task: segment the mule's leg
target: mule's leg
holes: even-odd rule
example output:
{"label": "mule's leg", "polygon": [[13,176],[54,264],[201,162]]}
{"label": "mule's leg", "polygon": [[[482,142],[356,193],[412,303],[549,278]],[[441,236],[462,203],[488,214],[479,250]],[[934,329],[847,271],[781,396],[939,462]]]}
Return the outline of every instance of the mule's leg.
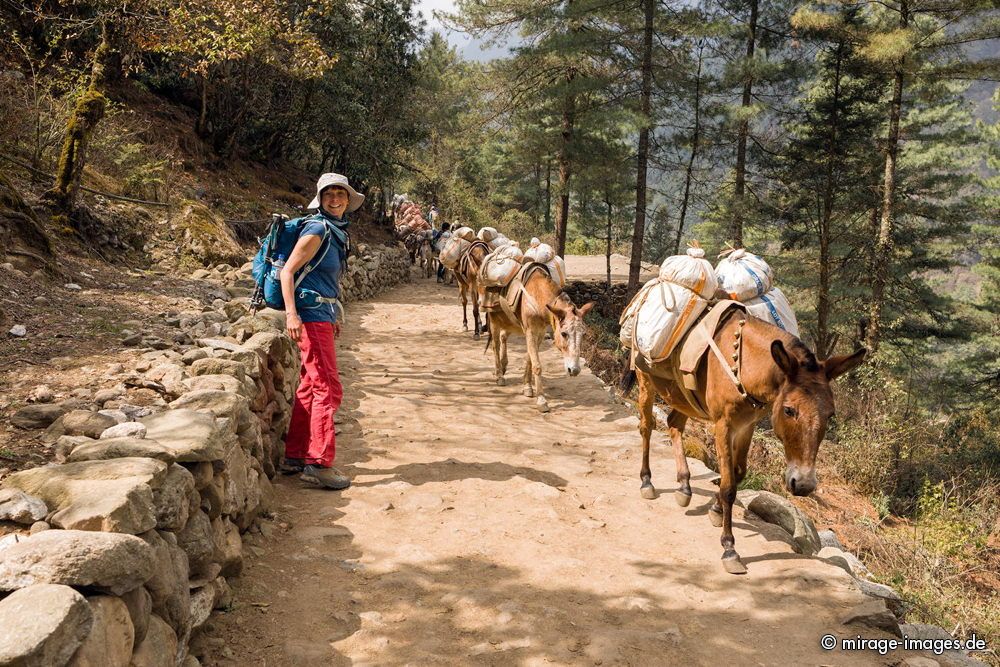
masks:
{"label": "mule's leg", "polygon": [[463,331],[467,331],[468,329],[467,304],[468,306],[467,288],[465,283],[460,280],[459,283],[461,300],[463,307]]}
{"label": "mule's leg", "polygon": [[473,282],[470,287],[471,295],[473,302],[472,306],[475,330],[474,331],[474,339],[479,340],[482,329],[481,324],[479,306],[480,296],[477,284]]}
{"label": "mule's leg", "polygon": [[526,354],[526,363],[523,381],[523,395],[530,398],[534,396],[534,389],[532,383],[533,374],[532,373],[532,363],[530,354]]}
{"label": "mule's leg", "polygon": [[529,329],[526,334],[528,352],[531,362],[531,367],[536,405],[540,411],[544,413],[549,411],[549,407],[543,391],[542,380],[542,366],[540,358],[540,350],[544,334],[544,329],[536,331]]}
{"label": "mule's leg", "polygon": [[735,548],[735,541],[732,529],[732,510],[736,495],[736,485],[734,471],[734,462],[732,452],[732,435],[725,416],[715,424],[715,431],[716,449],[721,477],[718,498],[722,511],[722,529],[721,544],[724,550],[722,558],[724,569],[731,574],[745,574],[747,570]]}
{"label": "mule's leg", "polygon": [[690,504],[692,496],[690,481],[690,473],[683,447],[683,433],[687,420],[687,416],[675,410],[671,410],[668,417],[668,423],[676,467],[676,479],[680,486],[675,493],[675,500],[679,506],[686,507]]}
{"label": "mule's leg", "polygon": [[636,370],[639,386],[639,392],[637,406],[639,410],[640,420],[639,430],[643,448],[640,476],[641,483],[640,492],[641,496],[646,499],[656,499],[656,491],[651,482],[651,473],[649,462],[650,438],[655,425],[653,414],[653,406],[656,393],[651,379],[646,373]]}
{"label": "mule's leg", "polygon": [[499,333],[500,343],[500,363],[501,375],[505,375],[508,367],[507,341],[509,334],[506,330],[501,329]]}
{"label": "mule's leg", "polygon": [[497,386],[504,386],[506,383],[505,377],[506,365],[502,360],[502,342],[501,337],[503,333],[492,321],[490,324],[490,337],[494,353],[495,367],[495,378]]}

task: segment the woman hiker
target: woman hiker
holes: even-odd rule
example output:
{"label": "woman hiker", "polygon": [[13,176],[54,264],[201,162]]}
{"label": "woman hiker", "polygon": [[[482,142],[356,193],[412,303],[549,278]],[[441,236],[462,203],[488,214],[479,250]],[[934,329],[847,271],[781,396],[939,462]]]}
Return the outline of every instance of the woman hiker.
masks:
{"label": "woman hiker", "polygon": [[[300,236],[280,274],[281,289],[286,307],[286,325],[289,336],[299,345],[302,363],[299,382],[285,445],[285,461],[281,471],[290,474],[301,471],[301,480],[327,488],[339,490],[350,486],[350,480],[333,467],[335,455],[335,433],[334,416],[342,401],[343,393],[336,362],[335,343],[343,316],[339,283],[349,249],[346,213],[356,211],[365,199],[353,189],[344,175],[326,172],[318,179],[315,197],[307,208],[318,209],[318,213],[304,220]],[[317,265],[303,277],[296,288],[296,273],[318,254],[323,253]]]}

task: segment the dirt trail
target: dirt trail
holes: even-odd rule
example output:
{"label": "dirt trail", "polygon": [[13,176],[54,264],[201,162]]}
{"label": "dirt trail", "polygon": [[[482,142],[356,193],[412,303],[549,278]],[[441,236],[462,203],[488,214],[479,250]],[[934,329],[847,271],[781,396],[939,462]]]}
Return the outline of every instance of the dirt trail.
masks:
{"label": "dirt trail", "polygon": [[[710,471],[692,461],[695,501],[684,510],[672,500],[674,465],[663,433],[654,434],[653,479],[664,494],[653,502],[640,499],[638,475],[640,448],[636,419],[586,370],[577,378],[566,377],[551,346],[543,354],[551,413],[542,416],[516,383],[497,388],[490,380],[492,360],[461,326],[455,291],[418,279],[372,302],[352,306],[338,352],[347,397],[342,412],[337,461],[355,482],[342,494],[307,488],[293,476],[276,482],[275,521],[244,547],[250,557],[232,611],[212,618],[205,664],[274,665],[412,664],[847,665],[897,664],[902,655],[881,658],[875,653],[827,653],[818,648],[821,635],[855,636],[857,629],[839,625],[843,614],[860,601],[842,570],[792,553],[774,527],[748,523],[737,508],[736,544],[751,572],[743,578],[723,573],[718,531],[705,516],[715,488]],[[523,340],[512,339],[509,378],[520,378],[524,357]]]}

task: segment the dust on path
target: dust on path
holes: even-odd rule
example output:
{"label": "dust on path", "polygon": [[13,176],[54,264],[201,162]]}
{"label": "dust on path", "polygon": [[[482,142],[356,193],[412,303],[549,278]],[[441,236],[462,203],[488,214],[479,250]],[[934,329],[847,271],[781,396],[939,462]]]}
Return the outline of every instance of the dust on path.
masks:
{"label": "dust on path", "polygon": [[[552,412],[542,416],[520,392],[519,380],[498,388],[491,381],[492,358],[461,329],[455,290],[419,279],[371,302],[352,306],[338,352],[346,393],[337,461],[355,481],[341,494],[309,488],[295,478],[277,479],[273,536],[250,539],[247,564],[232,611],[212,618],[205,663],[232,665],[538,665],[542,664],[667,665],[895,665],[901,656],[882,658],[873,653],[826,653],[818,647],[822,634],[856,635],[839,621],[859,600],[843,570],[793,553],[774,527],[747,522],[739,508],[734,522],[738,548],[750,570],[744,578],[723,573],[718,531],[705,516],[714,490],[711,471],[692,461],[694,502],[684,510],[673,502],[674,465],[663,434],[654,433],[653,480],[665,494],[653,502],[639,498],[640,443],[635,420],[586,369],[578,378],[566,377],[552,348],[544,351],[545,381]],[[510,378],[520,378],[524,357],[523,342],[512,341]]]}

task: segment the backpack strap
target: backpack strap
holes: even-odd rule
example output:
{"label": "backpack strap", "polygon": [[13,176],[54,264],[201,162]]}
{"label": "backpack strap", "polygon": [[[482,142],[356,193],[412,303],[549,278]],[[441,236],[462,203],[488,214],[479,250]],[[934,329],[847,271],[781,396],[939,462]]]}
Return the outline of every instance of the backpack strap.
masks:
{"label": "backpack strap", "polygon": [[[323,233],[321,237],[321,245],[322,251],[318,253],[302,268],[297,276],[294,284],[294,288],[298,288],[300,284],[308,274],[322,262],[330,247],[329,239],[330,233],[330,226],[324,221]],[[299,225],[303,224],[310,219],[306,218]]]}

